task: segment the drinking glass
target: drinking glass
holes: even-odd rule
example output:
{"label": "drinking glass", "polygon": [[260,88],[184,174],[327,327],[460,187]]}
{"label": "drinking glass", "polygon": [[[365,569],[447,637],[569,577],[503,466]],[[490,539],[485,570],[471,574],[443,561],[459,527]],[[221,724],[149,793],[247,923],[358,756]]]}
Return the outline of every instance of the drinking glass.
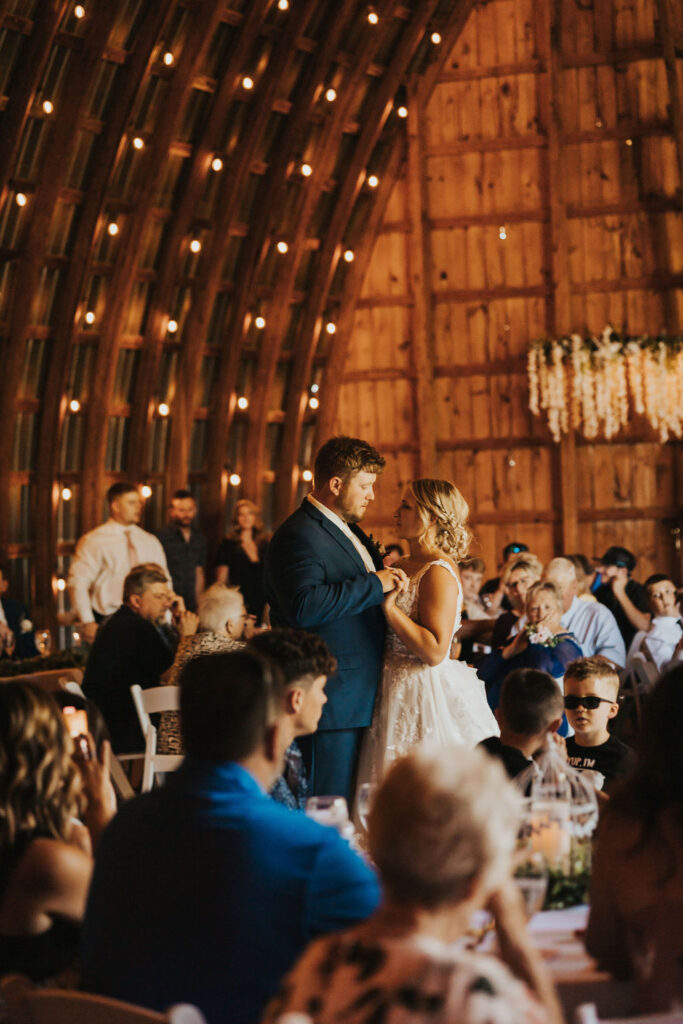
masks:
{"label": "drinking glass", "polygon": [[3,647],[4,651],[9,658],[13,657],[16,645],[16,638],[14,632],[12,631],[6,634],[3,640]]}
{"label": "drinking glass", "polygon": [[377,787],[375,783],[364,783],[359,787],[358,796],[358,814],[360,822],[364,831],[367,831],[367,819],[376,793]]}
{"label": "drinking glass", "polygon": [[542,910],[546,895],[548,884],[548,870],[543,854],[530,852],[516,868],[514,876],[514,881],[521,893],[524,903],[525,913],[529,919]]}
{"label": "drinking glass", "polygon": [[338,796],[315,796],[309,798],[306,803],[306,814],[321,824],[331,826],[342,832],[349,821],[348,807],[345,798]]}
{"label": "drinking glass", "polygon": [[49,655],[52,649],[52,637],[49,629],[45,629],[36,632],[35,636],[37,649],[41,655]]}

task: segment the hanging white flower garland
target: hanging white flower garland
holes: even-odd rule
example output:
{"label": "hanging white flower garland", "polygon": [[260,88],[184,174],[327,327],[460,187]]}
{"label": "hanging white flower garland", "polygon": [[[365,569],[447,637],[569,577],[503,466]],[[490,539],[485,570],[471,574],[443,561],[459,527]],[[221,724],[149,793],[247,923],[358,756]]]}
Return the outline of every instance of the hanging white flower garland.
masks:
{"label": "hanging white flower garland", "polygon": [[535,416],[545,411],[553,439],[557,442],[572,428],[580,430],[587,439],[595,439],[601,431],[606,439],[614,437],[629,421],[630,407],[637,413],[646,416],[662,442],[683,436],[683,336],[636,337],[618,334],[609,324],[599,337],[574,334],[556,339],[541,339],[533,343],[528,352],[529,408]]}

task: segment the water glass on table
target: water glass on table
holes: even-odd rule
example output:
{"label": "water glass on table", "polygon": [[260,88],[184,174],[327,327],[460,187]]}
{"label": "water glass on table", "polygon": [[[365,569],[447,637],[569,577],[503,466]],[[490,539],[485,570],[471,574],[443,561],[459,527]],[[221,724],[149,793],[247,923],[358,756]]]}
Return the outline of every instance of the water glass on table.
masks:
{"label": "water glass on table", "polygon": [[529,919],[542,910],[545,901],[548,885],[548,871],[545,859],[541,853],[529,852],[517,866],[514,875],[514,881],[522,896],[526,915]]}

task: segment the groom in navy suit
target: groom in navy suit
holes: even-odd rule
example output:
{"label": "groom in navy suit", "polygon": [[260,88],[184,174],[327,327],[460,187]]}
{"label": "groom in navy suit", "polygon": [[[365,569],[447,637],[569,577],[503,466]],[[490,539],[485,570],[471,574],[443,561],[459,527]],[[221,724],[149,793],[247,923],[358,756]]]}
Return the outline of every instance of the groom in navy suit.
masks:
{"label": "groom in navy suit", "polygon": [[385,629],[382,605],[384,594],[407,583],[402,569],[384,569],[378,549],[357,525],[374,497],[374,483],[385,464],[384,458],[364,440],[342,436],[329,439],[318,452],[314,466],[314,490],[274,534],[266,554],[266,588],[272,626],[304,628],[321,636],[337,659],[338,671],[329,677],[326,690],[328,699],[316,734],[298,740],[310,773],[311,791],[315,794],[343,795],[351,802],[363,733],[370,724],[382,663]]}

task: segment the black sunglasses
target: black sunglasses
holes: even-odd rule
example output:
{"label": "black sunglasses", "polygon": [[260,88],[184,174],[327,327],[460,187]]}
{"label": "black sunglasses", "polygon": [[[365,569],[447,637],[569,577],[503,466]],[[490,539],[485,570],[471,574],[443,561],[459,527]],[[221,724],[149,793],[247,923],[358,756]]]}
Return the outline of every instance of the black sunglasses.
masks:
{"label": "black sunglasses", "polygon": [[579,706],[583,706],[587,710],[596,710],[601,702],[610,703],[616,703],[616,701],[591,695],[582,697],[570,695],[564,697],[564,708],[570,710],[576,710]]}

